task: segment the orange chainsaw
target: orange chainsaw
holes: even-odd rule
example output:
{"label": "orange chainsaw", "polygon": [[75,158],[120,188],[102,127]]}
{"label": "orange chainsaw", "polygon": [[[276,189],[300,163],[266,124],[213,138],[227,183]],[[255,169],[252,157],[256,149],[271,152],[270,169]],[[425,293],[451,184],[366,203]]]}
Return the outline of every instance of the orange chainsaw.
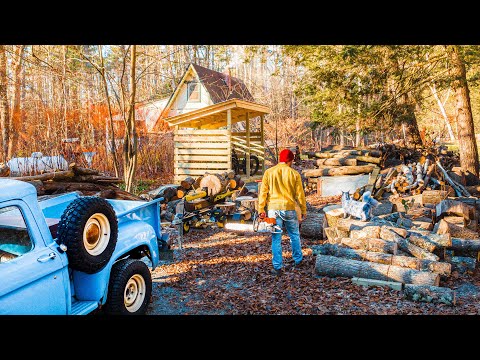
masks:
{"label": "orange chainsaw", "polygon": [[263,216],[258,214],[259,213],[254,213],[253,220],[253,231],[256,232],[282,233],[283,232],[281,228],[277,225],[276,224],[276,220],[275,218],[271,218],[264,215]]}

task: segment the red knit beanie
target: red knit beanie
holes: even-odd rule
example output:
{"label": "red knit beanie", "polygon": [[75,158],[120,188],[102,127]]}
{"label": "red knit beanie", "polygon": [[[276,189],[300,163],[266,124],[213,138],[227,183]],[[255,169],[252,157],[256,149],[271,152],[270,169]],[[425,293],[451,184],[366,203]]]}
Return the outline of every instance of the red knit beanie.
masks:
{"label": "red knit beanie", "polygon": [[279,161],[282,162],[288,162],[293,160],[294,159],[294,155],[292,151],[288,149],[285,149],[281,151],[279,155]]}

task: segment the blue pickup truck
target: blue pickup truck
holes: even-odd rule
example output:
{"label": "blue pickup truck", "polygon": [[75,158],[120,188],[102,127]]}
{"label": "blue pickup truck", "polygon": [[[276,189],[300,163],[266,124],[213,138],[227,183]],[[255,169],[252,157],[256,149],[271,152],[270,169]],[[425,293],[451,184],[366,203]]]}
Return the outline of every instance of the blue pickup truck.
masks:
{"label": "blue pickup truck", "polygon": [[111,200],[93,196],[81,196],[74,192],[40,200],[33,185],[21,181],[0,179],[0,314],[48,314],[77,315],[88,314],[100,308],[107,314],[145,314],[152,291],[151,271],[158,265],[160,252],[169,249],[168,235],[162,232],[160,222],[160,198],[150,201]]}

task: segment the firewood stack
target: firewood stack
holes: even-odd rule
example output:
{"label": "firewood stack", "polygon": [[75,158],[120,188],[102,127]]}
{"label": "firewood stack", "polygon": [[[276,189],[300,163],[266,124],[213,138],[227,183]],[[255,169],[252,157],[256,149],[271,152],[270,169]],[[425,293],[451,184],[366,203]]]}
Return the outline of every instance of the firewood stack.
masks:
{"label": "firewood stack", "polygon": [[[339,205],[326,208],[324,233],[327,238],[323,244],[311,246],[316,259],[315,271],[318,275],[334,277],[341,276],[353,278],[357,284],[391,286],[392,282],[401,290],[406,298],[416,301],[439,302],[455,306],[455,291],[443,285],[448,279],[456,279],[460,274],[473,273],[480,258],[480,238],[478,230],[478,223],[480,204],[476,198],[456,198],[426,197],[422,200],[421,196],[412,202],[405,203],[394,212],[372,217],[370,221],[365,222],[343,217],[343,211]],[[456,275],[452,278],[454,271]]]}

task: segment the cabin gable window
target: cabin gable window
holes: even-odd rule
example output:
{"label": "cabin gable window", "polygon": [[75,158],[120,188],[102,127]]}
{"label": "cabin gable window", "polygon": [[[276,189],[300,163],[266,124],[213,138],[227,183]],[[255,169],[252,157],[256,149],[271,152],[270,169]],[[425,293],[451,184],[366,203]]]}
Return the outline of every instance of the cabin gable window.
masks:
{"label": "cabin gable window", "polygon": [[196,81],[192,81],[187,83],[187,100],[193,102],[200,102],[200,84]]}

